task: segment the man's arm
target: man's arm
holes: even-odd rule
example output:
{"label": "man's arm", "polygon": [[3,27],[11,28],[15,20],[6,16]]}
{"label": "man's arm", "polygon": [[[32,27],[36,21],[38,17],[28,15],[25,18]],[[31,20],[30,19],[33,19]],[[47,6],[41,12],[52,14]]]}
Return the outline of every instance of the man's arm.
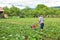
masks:
{"label": "man's arm", "polygon": [[39,24],[41,21],[40,20],[41,18],[39,16]]}

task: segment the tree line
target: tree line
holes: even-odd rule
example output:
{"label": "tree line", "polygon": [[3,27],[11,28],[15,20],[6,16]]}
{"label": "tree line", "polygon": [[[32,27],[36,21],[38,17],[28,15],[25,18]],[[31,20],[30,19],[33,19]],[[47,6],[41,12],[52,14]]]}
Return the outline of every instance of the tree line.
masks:
{"label": "tree line", "polygon": [[45,17],[60,17],[60,9],[52,7],[47,7],[47,6],[43,4],[39,4],[35,7],[37,8],[32,8],[28,7],[28,6],[23,9],[18,8],[14,6],[13,6],[9,8],[7,6],[2,9],[4,9],[4,13],[8,14],[8,16],[18,16],[22,18],[27,17],[38,17],[39,15],[43,15]]}

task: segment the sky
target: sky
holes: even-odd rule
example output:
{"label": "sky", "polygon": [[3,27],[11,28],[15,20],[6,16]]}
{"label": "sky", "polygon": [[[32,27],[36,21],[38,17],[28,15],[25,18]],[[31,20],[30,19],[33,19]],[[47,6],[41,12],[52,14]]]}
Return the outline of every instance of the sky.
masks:
{"label": "sky", "polygon": [[34,8],[39,4],[43,4],[49,7],[60,6],[60,0],[0,0],[0,7],[5,7],[6,6],[11,7],[13,5],[19,8],[24,8],[26,6],[30,6],[28,7]]}

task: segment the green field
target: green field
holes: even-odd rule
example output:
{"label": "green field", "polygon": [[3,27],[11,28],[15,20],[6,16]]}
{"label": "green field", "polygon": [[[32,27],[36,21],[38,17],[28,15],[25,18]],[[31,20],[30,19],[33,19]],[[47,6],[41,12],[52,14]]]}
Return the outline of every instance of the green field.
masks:
{"label": "green field", "polygon": [[46,21],[44,21],[45,23],[43,31],[41,31],[40,26],[38,23],[37,26],[36,30],[31,29],[31,25],[33,25],[33,24],[38,22],[38,18],[11,18],[7,19],[0,19],[0,40],[24,40],[26,34],[28,36],[28,40],[60,40],[60,18],[47,18],[43,19]]}

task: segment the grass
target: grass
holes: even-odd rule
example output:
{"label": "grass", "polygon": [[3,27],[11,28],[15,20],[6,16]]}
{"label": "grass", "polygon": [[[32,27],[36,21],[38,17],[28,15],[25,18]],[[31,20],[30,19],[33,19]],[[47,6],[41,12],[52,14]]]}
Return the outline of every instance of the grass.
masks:
{"label": "grass", "polygon": [[44,20],[45,25],[43,31],[41,31],[40,26],[38,23],[37,26],[36,30],[31,29],[31,25],[33,25],[33,24],[38,22],[38,18],[10,18],[8,19],[0,19],[0,40],[24,40],[26,34],[28,36],[28,40],[60,40],[60,18],[45,18],[45,22]]}

